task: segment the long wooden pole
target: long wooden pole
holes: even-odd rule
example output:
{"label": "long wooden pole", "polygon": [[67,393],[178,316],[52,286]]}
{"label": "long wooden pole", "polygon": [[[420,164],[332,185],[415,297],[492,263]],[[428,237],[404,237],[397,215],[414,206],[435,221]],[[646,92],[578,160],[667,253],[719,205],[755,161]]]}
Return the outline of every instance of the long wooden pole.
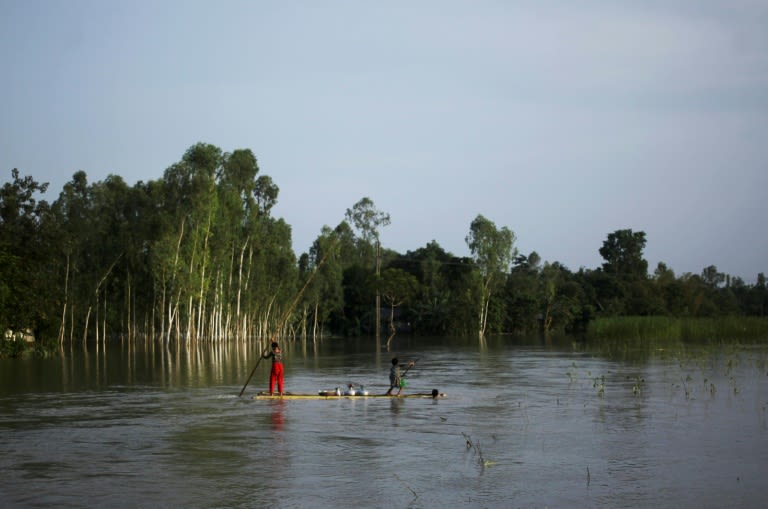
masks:
{"label": "long wooden pole", "polygon": [[269,344],[260,355],[258,360],[247,379],[244,386],[243,387],[239,394],[241,398],[247,386],[254,374],[255,374],[256,370],[267,351],[269,347]]}
{"label": "long wooden pole", "polygon": [[[264,352],[269,348],[269,344],[275,339],[277,335],[283,328],[300,299],[302,295],[333,249],[339,237],[334,237],[333,241],[307,280],[303,286],[299,291],[290,305],[286,310],[278,323],[278,326],[272,335]],[[251,372],[239,394],[241,398],[247,386],[254,374],[264,355],[263,352]]]}

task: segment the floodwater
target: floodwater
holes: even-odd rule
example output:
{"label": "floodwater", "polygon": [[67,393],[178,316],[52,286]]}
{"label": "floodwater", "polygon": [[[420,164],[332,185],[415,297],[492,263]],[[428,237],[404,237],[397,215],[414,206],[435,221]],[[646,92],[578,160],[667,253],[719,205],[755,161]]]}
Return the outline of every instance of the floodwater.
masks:
{"label": "floodwater", "polygon": [[249,397],[266,387],[269,365],[261,362],[243,397],[238,396],[259,355],[243,344],[185,349],[108,345],[106,351],[76,349],[55,360],[0,360],[0,500],[3,507],[273,507],[277,508],[624,507],[761,507],[768,498],[768,345],[684,345],[640,349],[592,347],[580,343],[494,338],[489,340],[397,338],[391,352],[377,350],[372,339],[328,339],[319,344],[285,344],[287,390],[313,393],[352,382],[374,392],[385,392],[391,356],[420,359],[408,375],[409,392],[437,390],[448,394],[444,399],[369,399],[257,401]]}

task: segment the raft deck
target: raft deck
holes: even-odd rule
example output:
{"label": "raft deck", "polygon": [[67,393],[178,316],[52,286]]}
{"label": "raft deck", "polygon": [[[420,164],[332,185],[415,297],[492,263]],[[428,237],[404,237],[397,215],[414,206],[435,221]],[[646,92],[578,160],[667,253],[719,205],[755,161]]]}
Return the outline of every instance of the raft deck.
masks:
{"label": "raft deck", "polygon": [[316,400],[361,399],[380,398],[392,399],[407,398],[432,399],[445,398],[447,395],[436,390],[430,393],[405,393],[398,395],[394,394],[390,395],[384,394],[370,394],[364,395],[362,394],[348,395],[343,394],[339,395],[332,391],[320,391],[316,394],[304,393],[293,393],[287,392],[282,395],[265,392],[259,392],[251,398],[257,400],[298,400],[307,399]]}

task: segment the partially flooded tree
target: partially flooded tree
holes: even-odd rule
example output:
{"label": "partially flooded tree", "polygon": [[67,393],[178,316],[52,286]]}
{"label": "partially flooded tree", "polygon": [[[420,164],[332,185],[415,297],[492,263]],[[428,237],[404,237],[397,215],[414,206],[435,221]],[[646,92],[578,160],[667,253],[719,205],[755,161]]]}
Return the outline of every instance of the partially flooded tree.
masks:
{"label": "partially flooded tree", "polygon": [[388,322],[389,334],[387,341],[387,348],[388,348],[397,331],[395,324],[395,309],[406,302],[416,294],[419,286],[418,281],[413,275],[401,269],[395,268],[387,268],[376,281],[380,292],[390,309],[390,314]]}
{"label": "partially flooded tree", "polygon": [[475,262],[479,275],[479,288],[480,298],[478,304],[478,332],[480,339],[485,338],[488,325],[488,319],[489,307],[492,295],[503,285],[511,263],[517,253],[514,247],[515,236],[513,232],[506,227],[497,228],[493,222],[479,214],[470,225],[470,232],[465,239]]}
{"label": "partially flooded tree", "polygon": [[[301,327],[303,338],[310,334],[314,340],[322,337],[325,325],[332,313],[341,311],[343,307],[342,267],[339,258],[339,246],[337,234],[337,230],[331,230],[329,226],[324,226],[320,235],[313,243],[309,253],[302,256],[299,266],[299,278],[307,281],[315,271],[316,273],[313,283],[304,293],[302,311]],[[307,329],[308,325],[307,321],[310,315],[312,319],[311,328],[311,335]]]}
{"label": "partially flooded tree", "polygon": [[43,216],[47,213],[48,205],[45,201],[38,202],[34,197],[47,191],[48,183],[39,183],[29,176],[21,177],[19,171],[14,168],[11,173],[14,181],[5,183],[0,189],[0,333],[4,333],[7,328],[18,330],[28,328],[33,329],[38,326],[40,311],[48,307],[42,304],[50,293],[45,288],[45,278],[40,277],[50,264],[46,257],[47,249],[41,245],[40,227]]}
{"label": "partially flooded tree", "polygon": [[[375,260],[375,273],[378,278],[380,274],[381,263],[379,229],[390,224],[390,215],[376,209],[372,200],[368,197],[364,197],[351,208],[346,210],[346,219],[357,229],[360,234],[360,247],[363,258],[367,258],[367,253],[374,252]],[[375,334],[377,345],[380,341],[380,294],[377,289],[376,295],[375,310]]]}

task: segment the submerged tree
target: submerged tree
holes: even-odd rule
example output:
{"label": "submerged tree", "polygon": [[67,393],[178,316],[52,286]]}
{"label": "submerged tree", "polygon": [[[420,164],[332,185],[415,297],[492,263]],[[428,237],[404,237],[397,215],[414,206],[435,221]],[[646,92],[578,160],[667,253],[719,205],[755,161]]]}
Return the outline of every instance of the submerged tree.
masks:
{"label": "submerged tree", "polygon": [[[390,224],[390,215],[376,208],[373,201],[369,197],[364,197],[350,208],[346,210],[346,218],[360,233],[359,245],[361,254],[364,259],[368,258],[372,252],[375,259],[375,274],[377,278],[380,274],[381,264],[380,228]],[[375,300],[375,312],[374,329],[377,345],[380,340],[380,294],[377,289]]]}
{"label": "submerged tree", "polygon": [[492,295],[503,285],[511,263],[516,253],[514,246],[515,234],[505,226],[499,229],[494,223],[481,215],[478,215],[470,226],[470,231],[465,240],[473,257],[479,273],[478,331],[479,337],[483,340],[487,330],[489,309]]}
{"label": "submerged tree", "polygon": [[[340,312],[343,308],[343,290],[342,286],[343,272],[339,254],[340,250],[338,232],[324,226],[319,237],[315,240],[308,254],[302,256],[299,268],[299,277],[306,282],[314,274],[314,279],[312,285],[308,287],[303,297],[303,301],[301,324],[302,336],[311,335],[315,340],[323,336],[323,332],[332,314]],[[307,329],[308,325],[307,320],[310,315],[312,319],[311,326],[311,334]]]}
{"label": "submerged tree", "polygon": [[194,144],[159,179],[129,187],[120,176],[110,175],[101,182],[89,183],[84,171],[75,172],[51,206],[35,197],[48,187],[12,170],[12,179],[0,187],[0,331],[33,329],[39,337],[102,342],[110,338],[161,338],[165,341],[221,341],[231,337],[263,339],[274,334],[320,338],[327,333],[359,335],[377,333],[382,320],[371,318],[383,310],[375,296],[383,294],[392,332],[398,319],[407,321],[413,334],[485,336],[491,332],[582,331],[593,316],[646,315],[709,317],[728,315],[765,316],[768,298],[763,272],[752,286],[709,265],[698,275],[688,273],[678,276],[662,262],[649,278],[643,254],[646,233],[624,229],[609,234],[599,251],[605,261],[601,268],[573,273],[559,263],[544,263],[536,253],[517,257],[514,234],[478,214],[465,239],[473,257],[456,257],[434,242],[403,255],[381,247],[379,233],[391,220],[366,197],[346,211],[346,219],[333,229],[326,227],[298,265],[292,248],[290,224],[271,215],[280,190],[269,176],[261,175],[255,155],[248,148],[225,153],[211,144]]}
{"label": "submerged tree", "polygon": [[6,183],[0,189],[0,333],[4,333],[7,328],[17,331],[27,328],[37,329],[46,318],[45,314],[49,307],[48,298],[52,293],[45,288],[46,278],[40,276],[48,274],[50,265],[47,261],[47,246],[42,245],[41,224],[49,210],[47,202],[36,200],[35,195],[45,193],[48,183],[41,184],[29,176],[21,177],[19,172],[15,167],[12,171],[12,182]]}
{"label": "submerged tree", "polygon": [[390,309],[388,324],[389,326],[389,335],[387,341],[388,348],[397,331],[395,324],[395,310],[410,299],[417,292],[418,282],[415,277],[402,269],[394,268],[387,268],[375,282],[381,294],[388,305]]}

